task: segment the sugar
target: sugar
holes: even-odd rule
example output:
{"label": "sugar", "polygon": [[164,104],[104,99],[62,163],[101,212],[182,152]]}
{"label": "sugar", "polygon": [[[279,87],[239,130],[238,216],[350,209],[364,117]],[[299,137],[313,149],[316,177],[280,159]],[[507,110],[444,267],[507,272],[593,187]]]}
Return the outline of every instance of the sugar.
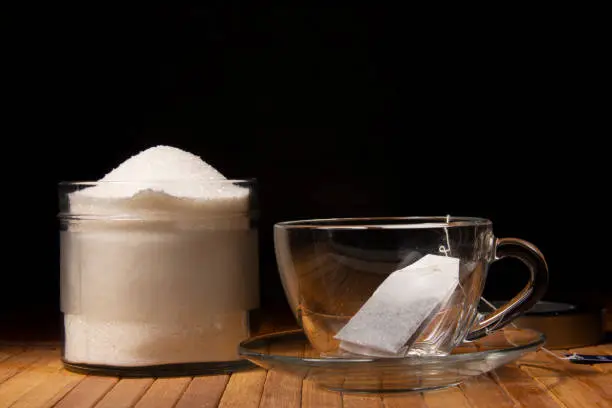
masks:
{"label": "sugar", "polygon": [[99,180],[100,183],[73,193],[70,199],[71,212],[75,214],[90,214],[95,215],[123,213],[127,211],[141,215],[169,211],[176,215],[183,213],[188,215],[199,214],[218,214],[243,213],[247,210],[249,190],[230,182],[219,172],[197,156],[177,148],[166,146],[156,146],[136,154],[118,166]]}
{"label": "sugar", "polygon": [[343,350],[354,353],[376,356],[394,356],[402,354],[418,336],[419,331],[451,295],[459,282],[459,258],[434,255],[427,255],[416,262],[392,273],[387,277],[360,309],[336,335],[336,339],[341,340],[340,346]]}
{"label": "sugar", "polygon": [[[111,364],[117,366],[142,366],[183,362],[229,360],[235,360],[236,346],[248,333],[247,322],[244,313],[239,312],[234,314],[218,315],[208,315],[198,322],[176,323],[132,322],[92,319],[82,315],[67,315],[65,320],[66,336],[66,349],[70,351],[65,357],[70,361],[83,361],[92,364]],[[109,361],[109,355],[112,351],[112,360]]]}
{"label": "sugar", "polygon": [[64,356],[69,362],[118,366],[137,366],[177,363],[224,361],[237,360],[237,344],[248,336],[248,311],[258,307],[257,235],[250,226],[248,189],[230,182],[215,169],[193,154],[169,146],[156,146],[131,157],[101,179],[100,183],[70,195],[70,212],[84,219],[71,222],[61,234],[62,264],[62,307],[65,317],[66,340]]}
{"label": "sugar", "polygon": [[232,184],[223,185],[214,183],[227,180],[224,176],[198,156],[170,146],[156,146],[136,154],[118,166],[98,181],[105,183],[83,190],[78,194],[106,199],[111,198],[131,198],[145,190],[150,190],[176,197],[199,199],[217,199],[221,197],[229,197],[238,194],[243,190]]}

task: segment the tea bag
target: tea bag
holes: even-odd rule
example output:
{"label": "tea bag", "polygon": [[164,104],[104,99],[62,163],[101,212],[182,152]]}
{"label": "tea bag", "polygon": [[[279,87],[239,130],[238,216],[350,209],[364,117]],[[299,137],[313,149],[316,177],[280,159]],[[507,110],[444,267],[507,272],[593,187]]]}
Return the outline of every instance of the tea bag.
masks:
{"label": "tea bag", "polygon": [[418,336],[422,328],[450,297],[459,283],[459,258],[434,255],[426,255],[415,263],[391,273],[376,290],[363,306],[334,337],[341,341],[340,346],[345,351],[374,356],[390,356],[402,354]]}

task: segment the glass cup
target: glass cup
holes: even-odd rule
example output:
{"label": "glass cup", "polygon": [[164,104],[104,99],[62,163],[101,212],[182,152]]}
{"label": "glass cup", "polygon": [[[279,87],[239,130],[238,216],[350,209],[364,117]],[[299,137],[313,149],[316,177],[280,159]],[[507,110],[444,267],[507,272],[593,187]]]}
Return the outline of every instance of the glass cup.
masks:
{"label": "glass cup", "polygon": [[188,181],[157,182],[64,182],[59,185],[60,214],[61,304],[64,320],[64,337],[63,360],[66,367],[77,372],[139,377],[206,374],[230,371],[249,365],[237,355],[238,344],[249,336],[249,312],[259,307],[258,257],[256,180]]}
{"label": "glass cup", "polygon": [[[330,356],[362,354],[382,356],[429,355],[446,355],[465,340],[475,340],[503,327],[535,304],[545,293],[548,283],[548,269],[544,257],[533,244],[514,238],[496,238],[493,234],[492,222],[486,219],[461,217],[403,217],[399,218],[365,218],[323,219],[281,222],[274,226],[275,251],[285,294],[296,317],[313,347]],[[529,283],[513,299],[489,315],[479,316],[477,309],[491,263],[506,257],[518,258],[530,271]],[[432,269],[415,267],[428,259],[454,263],[458,269],[448,269],[444,279],[431,278]],[[354,347],[342,347],[344,338],[338,334],[354,319],[351,328],[356,341],[345,343]],[[380,306],[369,320],[360,320],[355,317],[364,310],[367,302]],[[402,330],[411,333],[403,324],[412,318],[420,326],[402,341]],[[387,337],[403,342],[400,349],[387,350],[384,346]],[[442,290],[448,284],[449,292],[433,301],[427,297]],[[368,338],[369,343],[361,344],[360,339]],[[408,270],[410,275],[397,275]],[[455,273],[456,280],[447,280]]]}

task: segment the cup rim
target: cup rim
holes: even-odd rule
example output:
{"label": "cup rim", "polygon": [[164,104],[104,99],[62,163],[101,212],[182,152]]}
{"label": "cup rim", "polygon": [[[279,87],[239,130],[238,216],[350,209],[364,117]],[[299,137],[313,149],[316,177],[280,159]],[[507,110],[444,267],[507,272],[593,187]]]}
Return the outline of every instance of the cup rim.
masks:
{"label": "cup rim", "polygon": [[439,228],[467,227],[474,226],[492,226],[492,221],[486,218],[463,216],[408,216],[386,217],[351,217],[319,218],[283,221],[274,224],[274,228],[287,229],[301,228],[312,229],[416,229]]}

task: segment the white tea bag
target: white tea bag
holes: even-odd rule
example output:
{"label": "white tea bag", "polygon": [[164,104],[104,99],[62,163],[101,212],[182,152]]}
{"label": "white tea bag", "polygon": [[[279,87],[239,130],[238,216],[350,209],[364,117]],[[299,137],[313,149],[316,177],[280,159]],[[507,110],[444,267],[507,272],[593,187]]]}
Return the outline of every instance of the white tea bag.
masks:
{"label": "white tea bag", "polygon": [[418,331],[426,320],[438,311],[442,305],[452,294],[459,283],[459,258],[434,255],[427,255],[416,262],[389,275],[360,309],[334,337],[341,341],[340,347],[346,351],[369,355],[386,356],[397,355],[405,350],[410,339],[418,335]]}

